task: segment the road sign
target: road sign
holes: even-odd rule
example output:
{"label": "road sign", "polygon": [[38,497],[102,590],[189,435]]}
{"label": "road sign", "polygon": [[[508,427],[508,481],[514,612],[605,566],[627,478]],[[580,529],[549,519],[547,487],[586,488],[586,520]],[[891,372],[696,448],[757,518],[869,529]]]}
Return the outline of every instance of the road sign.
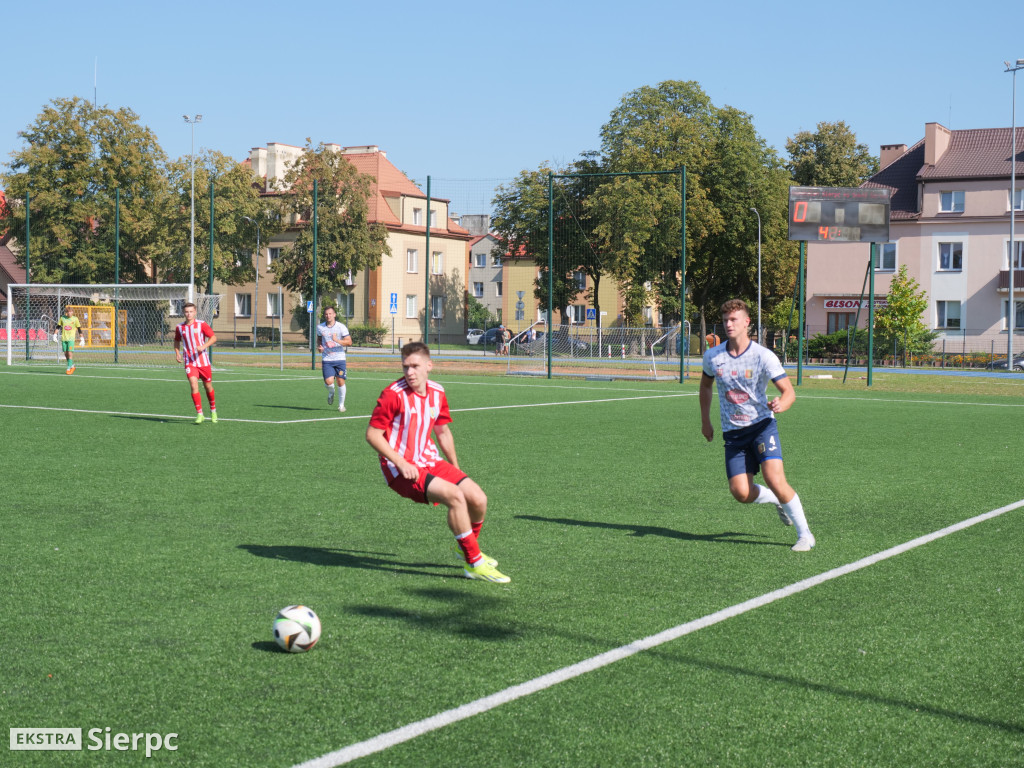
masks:
{"label": "road sign", "polygon": [[306,309],[307,313],[312,314],[313,312],[313,303],[310,299],[310,301],[307,301],[307,305]]}
{"label": "road sign", "polygon": [[520,311],[524,309],[525,308],[525,304],[521,301],[517,301],[515,305],[515,309]]}
{"label": "road sign", "polygon": [[392,315],[397,314],[398,302],[398,294],[394,292],[390,294],[389,310]]}
{"label": "road sign", "polygon": [[595,308],[587,308],[586,313],[586,320],[596,320],[597,317]]}
{"label": "road sign", "polygon": [[517,296],[519,300],[522,300],[524,296],[525,292],[526,291],[517,291]]}

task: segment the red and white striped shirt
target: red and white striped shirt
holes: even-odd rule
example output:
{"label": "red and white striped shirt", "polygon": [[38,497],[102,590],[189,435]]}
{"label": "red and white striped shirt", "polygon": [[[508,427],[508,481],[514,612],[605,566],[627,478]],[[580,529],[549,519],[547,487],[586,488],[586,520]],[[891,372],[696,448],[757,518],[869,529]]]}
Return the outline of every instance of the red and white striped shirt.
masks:
{"label": "red and white striped shirt", "polygon": [[[431,437],[434,426],[442,426],[452,421],[443,386],[431,381],[427,382],[426,394],[422,395],[415,393],[403,378],[389,385],[380,395],[369,422],[370,426],[382,430],[389,445],[411,463],[421,468],[430,468],[443,458]],[[399,469],[390,461],[381,455],[381,469],[389,482],[400,474]]]}
{"label": "red and white striped shirt", "polygon": [[214,334],[212,329],[207,323],[197,320],[190,324],[184,323],[176,325],[175,342],[180,342],[183,353],[184,364],[188,366],[208,367],[212,365],[207,350],[198,351],[204,338],[211,338]]}

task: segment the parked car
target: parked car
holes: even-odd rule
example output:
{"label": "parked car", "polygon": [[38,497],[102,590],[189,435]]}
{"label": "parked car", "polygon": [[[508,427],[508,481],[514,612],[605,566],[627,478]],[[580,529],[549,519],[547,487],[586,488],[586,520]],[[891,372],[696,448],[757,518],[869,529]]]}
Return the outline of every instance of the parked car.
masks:
{"label": "parked car", "polygon": [[489,347],[495,347],[497,344],[502,332],[500,328],[495,327],[484,331],[477,329],[471,330],[467,335],[467,341],[471,344],[478,345],[483,344]]}
{"label": "parked car", "polygon": [[485,332],[481,329],[472,328],[468,330],[466,338],[468,344],[475,345],[479,344]]}
{"label": "parked car", "polygon": [[[987,369],[996,370],[1007,370],[1007,358],[1000,358],[993,361],[986,366]],[[1024,352],[1020,356],[1014,356],[1013,369],[1017,371],[1024,371]]]}

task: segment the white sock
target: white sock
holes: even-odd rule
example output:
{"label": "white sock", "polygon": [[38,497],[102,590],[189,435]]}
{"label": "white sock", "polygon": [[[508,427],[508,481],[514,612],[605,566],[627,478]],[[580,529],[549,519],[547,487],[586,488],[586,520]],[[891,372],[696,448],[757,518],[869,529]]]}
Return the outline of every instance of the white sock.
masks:
{"label": "white sock", "polygon": [[795,526],[798,537],[803,537],[811,533],[806,519],[802,504],[798,495],[795,493],[790,502],[781,504],[783,508]]}
{"label": "white sock", "polygon": [[343,407],[345,403],[346,391],[346,386],[343,382],[339,387],[339,407]]}
{"label": "white sock", "polygon": [[329,384],[325,382],[325,386],[329,393],[333,393],[335,388],[335,384],[333,382]]}
{"label": "white sock", "polygon": [[776,505],[781,503],[775,494],[769,488],[755,483],[755,487],[758,491],[758,496],[754,499],[754,503],[768,503]]}

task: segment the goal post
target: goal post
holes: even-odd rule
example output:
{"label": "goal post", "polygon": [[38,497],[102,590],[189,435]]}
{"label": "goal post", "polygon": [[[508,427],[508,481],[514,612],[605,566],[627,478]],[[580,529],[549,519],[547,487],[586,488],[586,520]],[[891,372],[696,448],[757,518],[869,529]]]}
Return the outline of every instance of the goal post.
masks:
{"label": "goal post", "polygon": [[[182,308],[191,295],[188,284],[54,284],[33,283],[7,285],[6,321],[0,332],[4,338],[8,365],[19,365],[62,360],[59,338],[54,332],[59,316],[72,309],[81,324],[83,344],[76,337],[75,362],[97,365],[130,365],[136,367],[171,367],[177,365],[173,351],[174,326],[183,319]],[[218,297],[197,297],[197,317],[208,322],[213,319]]]}

